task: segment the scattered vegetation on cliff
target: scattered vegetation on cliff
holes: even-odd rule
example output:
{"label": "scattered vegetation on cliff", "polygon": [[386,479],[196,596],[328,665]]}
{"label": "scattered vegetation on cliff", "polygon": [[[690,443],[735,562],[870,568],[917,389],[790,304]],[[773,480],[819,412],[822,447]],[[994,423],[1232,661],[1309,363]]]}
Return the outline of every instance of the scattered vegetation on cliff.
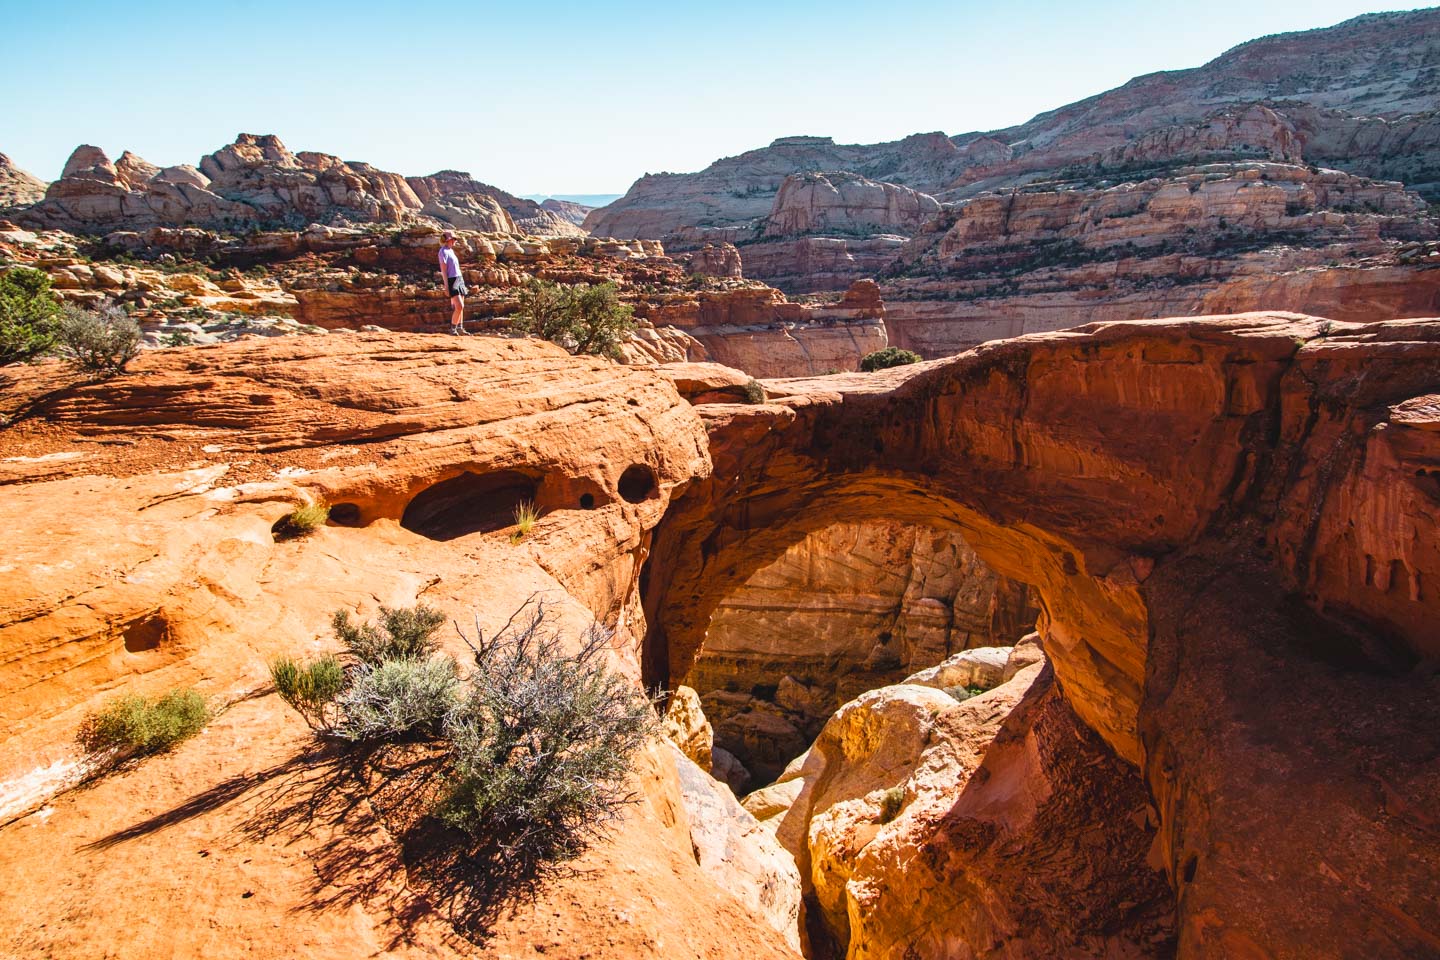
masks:
{"label": "scattered vegetation on cliff", "polygon": [[51,278],[43,271],[15,266],[0,275],[0,365],[32,360],[50,351],[54,346],[61,309],[58,299],[50,292]]}
{"label": "scattered vegetation on cliff", "polygon": [[130,695],[112,699],[98,711],[87,715],[83,721],[77,738],[82,747],[91,754],[108,755],[113,762],[167,751],[198,733],[210,718],[210,712],[202,695],[190,688],[175,688],[156,698],[139,695]]}
{"label": "scattered vegetation on cliff", "polygon": [[116,306],[105,306],[96,311],[66,303],[56,326],[56,338],[60,355],[78,369],[96,376],[119,374],[139,352],[142,335],[139,325]]}
{"label": "scattered vegetation on cliff", "polygon": [[275,524],[272,531],[277,539],[284,540],[307,536],[326,524],[329,516],[329,507],[323,501],[300,505]]}
{"label": "scattered vegetation on cliff", "polygon": [[518,309],[511,321],[516,330],[535,334],[560,345],[573,353],[619,357],[621,345],[635,328],[632,308],[619,302],[617,286],[613,283],[565,285],[533,277],[521,292]]}
{"label": "scattered vegetation on cliff", "polygon": [[746,402],[752,404],[762,404],[766,402],[767,398],[763,385],[758,380],[751,378],[746,383],[743,388]]}
{"label": "scattered vegetation on cliff", "polygon": [[914,352],[891,346],[865,355],[860,362],[860,370],[866,372],[873,372],[878,370],[920,362],[922,358]]}

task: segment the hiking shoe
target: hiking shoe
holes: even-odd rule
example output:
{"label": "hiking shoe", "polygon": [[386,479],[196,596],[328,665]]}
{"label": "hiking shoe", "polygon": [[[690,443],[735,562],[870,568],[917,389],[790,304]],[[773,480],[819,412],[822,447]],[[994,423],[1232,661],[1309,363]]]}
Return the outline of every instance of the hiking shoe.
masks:
{"label": "hiking shoe", "polygon": [[473,335],[462,327],[451,327],[450,332],[452,335],[467,336]]}

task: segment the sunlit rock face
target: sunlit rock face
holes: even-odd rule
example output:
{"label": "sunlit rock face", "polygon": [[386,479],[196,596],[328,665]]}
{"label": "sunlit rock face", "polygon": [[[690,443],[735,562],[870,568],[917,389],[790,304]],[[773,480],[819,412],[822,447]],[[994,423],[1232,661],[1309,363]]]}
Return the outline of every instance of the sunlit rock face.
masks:
{"label": "sunlit rock face", "polygon": [[791,758],[803,751],[835,708],[868,690],[894,682],[968,647],[1017,641],[1020,635],[995,637],[1025,619],[1026,589],[997,575],[955,533],[903,522],[839,523],[810,534],[752,577],[717,609],[689,681],[702,695],[706,716],[715,727],[716,743],[747,766],[757,786],[773,779]]}

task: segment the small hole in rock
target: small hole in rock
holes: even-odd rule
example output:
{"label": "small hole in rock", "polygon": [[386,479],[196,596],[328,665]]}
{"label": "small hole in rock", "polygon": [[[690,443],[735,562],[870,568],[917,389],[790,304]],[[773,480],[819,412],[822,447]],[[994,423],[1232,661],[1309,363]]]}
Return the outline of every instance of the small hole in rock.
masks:
{"label": "small hole in rock", "polygon": [[359,506],[353,503],[340,503],[330,506],[328,518],[332,523],[342,526],[361,526],[361,512]]}
{"label": "small hole in rock", "polygon": [[595,505],[595,496],[591,493],[585,493],[580,496],[579,500],[580,508],[588,510],[593,509]]}
{"label": "small hole in rock", "polygon": [[655,474],[649,466],[641,464],[635,464],[626,469],[619,480],[618,489],[622,498],[631,503],[641,503],[656,493],[657,485]]}
{"label": "small hole in rock", "polygon": [[157,649],[168,636],[168,624],[162,616],[157,613],[131,623],[122,630],[122,637],[124,648],[127,652],[142,652]]}
{"label": "small hole in rock", "polygon": [[1182,872],[1183,882],[1188,883],[1193,882],[1198,866],[1198,856],[1192,853],[1185,862],[1182,868]]}

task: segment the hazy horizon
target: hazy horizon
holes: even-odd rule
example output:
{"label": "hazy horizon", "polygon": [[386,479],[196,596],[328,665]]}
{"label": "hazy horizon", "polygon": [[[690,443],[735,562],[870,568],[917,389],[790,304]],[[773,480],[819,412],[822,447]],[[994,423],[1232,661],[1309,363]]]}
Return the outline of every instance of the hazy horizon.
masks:
{"label": "hazy horizon", "polygon": [[56,180],[75,146],[93,143],[114,159],[127,149],[157,165],[195,164],[242,132],[277,135],[293,150],[316,150],[411,176],[456,168],[520,196],[622,195],[645,172],[689,172],[788,135],[828,135],[840,143],[873,143],[935,130],[955,134],[1008,127],[1151,72],[1197,67],[1236,45],[1263,35],[1330,26],[1364,13],[1405,8],[1389,4],[1319,0],[1299,10],[1217,0],[1201,16],[1128,0],[1091,3],[1084,11],[1050,0],[1007,5],[896,0],[878,17],[856,0],[778,4],[738,0],[723,23],[699,11],[631,0],[597,8],[567,1],[529,12],[487,2],[453,9],[453,21],[395,16],[393,7],[366,0],[328,8],[254,0],[209,9],[169,1],[118,6],[81,1],[65,10],[86,29],[55,29],[54,6],[23,0],[10,8],[0,52],[21,87],[9,100],[0,151],[41,179]]}

